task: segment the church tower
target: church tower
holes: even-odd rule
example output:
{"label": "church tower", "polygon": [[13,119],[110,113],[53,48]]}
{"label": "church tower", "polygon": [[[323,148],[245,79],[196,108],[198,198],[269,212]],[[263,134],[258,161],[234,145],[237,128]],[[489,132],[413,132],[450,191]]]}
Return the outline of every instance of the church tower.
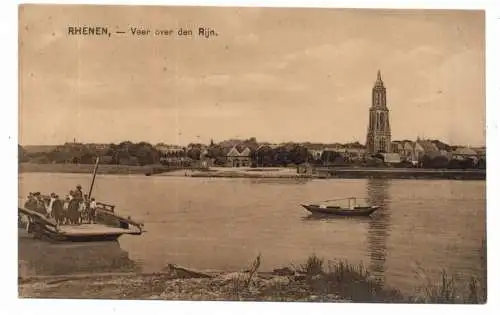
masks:
{"label": "church tower", "polygon": [[372,90],[372,105],[369,111],[369,121],[366,145],[368,153],[374,154],[383,152],[384,153],[391,153],[391,135],[389,119],[389,111],[386,105],[386,89],[382,80],[380,70],[377,74],[377,79]]}

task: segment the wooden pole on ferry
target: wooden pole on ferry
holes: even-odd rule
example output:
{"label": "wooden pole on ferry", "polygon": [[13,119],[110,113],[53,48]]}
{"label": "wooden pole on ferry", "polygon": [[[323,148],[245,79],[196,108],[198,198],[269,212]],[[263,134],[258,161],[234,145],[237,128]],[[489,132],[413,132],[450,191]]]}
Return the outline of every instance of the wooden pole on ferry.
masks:
{"label": "wooden pole on ferry", "polygon": [[90,200],[94,184],[96,175],[98,169],[99,161],[99,155],[96,159],[96,163],[94,168],[92,180],[88,196],[89,201]]}

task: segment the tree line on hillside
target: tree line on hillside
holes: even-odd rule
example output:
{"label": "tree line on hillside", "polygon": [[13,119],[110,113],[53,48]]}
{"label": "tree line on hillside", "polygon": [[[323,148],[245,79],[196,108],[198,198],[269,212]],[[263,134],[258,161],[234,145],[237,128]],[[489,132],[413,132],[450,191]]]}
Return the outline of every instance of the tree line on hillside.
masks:
{"label": "tree line on hillside", "polygon": [[101,159],[101,163],[106,164],[139,165],[146,165],[159,163],[161,153],[150,144],[146,142],[133,143],[129,141],[125,141],[118,144],[111,144],[105,149],[101,149],[95,146],[91,145],[78,144],[72,143],[59,146],[48,152],[37,152],[29,153],[20,146],[19,149],[19,161],[46,164],[62,164],[66,163],[81,164],[93,164],[98,155]]}
{"label": "tree line on hillside", "polygon": [[[258,144],[254,137],[244,141],[228,140],[217,144],[212,142],[208,147],[198,144],[191,144],[181,150],[177,150],[166,153],[160,151],[151,144],[146,142],[133,143],[129,141],[125,141],[118,144],[111,144],[104,148],[93,145],[70,143],[56,147],[48,152],[27,152],[22,146],[18,146],[19,162],[26,162],[46,164],[60,164],[64,163],[85,164],[95,164],[95,157],[100,156],[101,164],[130,165],[148,165],[164,163],[181,158],[188,161],[197,161],[203,158],[211,159],[215,165],[222,166],[226,164],[228,150],[235,145],[241,152],[243,148],[249,147],[251,163],[253,167],[291,166],[307,163],[318,166],[358,166],[381,167],[386,166],[382,154],[359,158],[351,158],[339,152],[324,150],[319,157],[314,158],[305,144],[288,143],[273,147],[266,145]],[[460,160],[439,156],[434,157],[424,156],[419,162],[419,167],[430,168],[466,169],[471,168],[486,168],[486,159],[466,159]],[[414,167],[411,162],[403,162],[392,165],[396,167]]]}
{"label": "tree line on hillside", "polygon": [[[102,164],[145,165],[162,163],[163,158],[186,158],[192,160],[199,160],[203,157],[213,159],[216,165],[225,165],[228,148],[220,144],[211,143],[206,149],[205,155],[202,144],[190,144],[186,149],[162,153],[152,145],[146,142],[133,143],[128,141],[117,144],[111,144],[105,149],[98,149],[92,145],[76,144],[72,143],[59,146],[48,152],[37,152],[29,153],[19,145],[19,161],[46,164],[61,164],[65,163],[84,164],[94,164],[96,156],[100,156]],[[258,145],[254,138],[241,143],[238,147],[242,148],[247,147],[251,149],[250,158],[257,166],[282,166],[294,164],[300,164],[313,161],[311,154],[305,146],[294,144],[281,145],[275,148],[264,146],[257,151]],[[319,161],[328,162],[340,161],[341,155],[333,152],[325,151]]]}

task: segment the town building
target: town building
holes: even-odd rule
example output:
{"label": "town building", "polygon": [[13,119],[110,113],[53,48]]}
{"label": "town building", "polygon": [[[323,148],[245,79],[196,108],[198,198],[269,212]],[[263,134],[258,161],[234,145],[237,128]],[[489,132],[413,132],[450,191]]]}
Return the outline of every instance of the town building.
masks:
{"label": "town building", "polygon": [[186,149],[180,146],[174,145],[158,144],[153,147],[160,153],[160,163],[165,165],[174,166],[179,166],[186,165],[190,163],[190,159],[186,155]]}
{"label": "town building", "polygon": [[443,154],[436,145],[436,144],[431,141],[427,140],[421,140],[419,139],[415,142],[414,149],[415,155],[414,153],[415,160],[420,161],[422,160],[424,156],[427,156],[431,158],[434,158],[438,156],[443,156]]}
{"label": "town building", "polygon": [[236,145],[229,149],[230,150],[225,153],[226,161],[226,166],[233,167],[247,167],[251,166],[251,150],[247,147],[240,147]]}
{"label": "town building", "polygon": [[428,140],[417,138],[417,140],[415,141],[404,140],[400,141],[393,141],[392,144],[393,152],[398,153],[401,157],[402,161],[410,162],[414,163],[421,162],[425,155],[430,158],[442,157],[446,157],[448,159],[452,158],[449,151],[450,146],[443,143],[437,140]]}
{"label": "town building", "polygon": [[402,161],[401,157],[399,153],[382,153],[383,158],[384,162],[385,163],[390,165],[391,164],[398,164],[402,162]]}
{"label": "town building", "polygon": [[312,159],[317,161],[321,160],[322,154],[323,154],[323,150],[321,149],[309,149],[308,151],[312,158]]}
{"label": "town building", "polygon": [[173,145],[158,144],[153,147],[162,154],[162,156],[168,157],[167,156],[179,155],[179,156],[187,150],[181,146]]}
{"label": "town building", "polygon": [[366,149],[368,154],[385,153],[391,153],[391,132],[389,120],[389,112],[387,105],[386,89],[382,80],[380,71],[378,71],[376,81],[372,90],[372,105],[369,111],[369,120],[366,144]]}
{"label": "town building", "polygon": [[476,160],[479,159],[479,155],[477,151],[471,148],[467,147],[461,147],[457,148],[453,151],[451,153],[453,159],[462,160],[468,159],[472,159]]}

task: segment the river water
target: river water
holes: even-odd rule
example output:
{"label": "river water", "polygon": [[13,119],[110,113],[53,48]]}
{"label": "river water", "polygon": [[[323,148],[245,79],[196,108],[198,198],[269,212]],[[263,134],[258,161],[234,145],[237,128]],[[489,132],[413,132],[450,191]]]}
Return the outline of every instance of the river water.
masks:
{"label": "river water", "polygon": [[[234,271],[246,268],[258,254],[262,255],[261,270],[268,271],[278,267],[302,264],[312,252],[326,260],[345,259],[352,263],[363,263],[381,282],[411,294],[415,288],[439,277],[439,272],[444,269],[460,278],[480,275],[482,271],[481,260],[486,227],[486,181],[348,179],[302,180],[207,178],[103,175],[97,177],[93,194],[97,199],[117,206],[117,212],[143,222],[147,231],[143,236],[122,236],[118,243],[70,244],[50,244],[20,236],[19,255],[22,272],[29,275],[69,274],[94,272],[161,271],[169,262],[199,269],[226,270]],[[315,219],[299,206],[300,203],[326,200],[341,196],[359,196],[384,206],[370,218],[343,218]],[[78,184],[87,188],[90,183],[90,176],[81,174],[21,173],[19,195],[25,197],[30,191],[53,192],[63,195]]]}

